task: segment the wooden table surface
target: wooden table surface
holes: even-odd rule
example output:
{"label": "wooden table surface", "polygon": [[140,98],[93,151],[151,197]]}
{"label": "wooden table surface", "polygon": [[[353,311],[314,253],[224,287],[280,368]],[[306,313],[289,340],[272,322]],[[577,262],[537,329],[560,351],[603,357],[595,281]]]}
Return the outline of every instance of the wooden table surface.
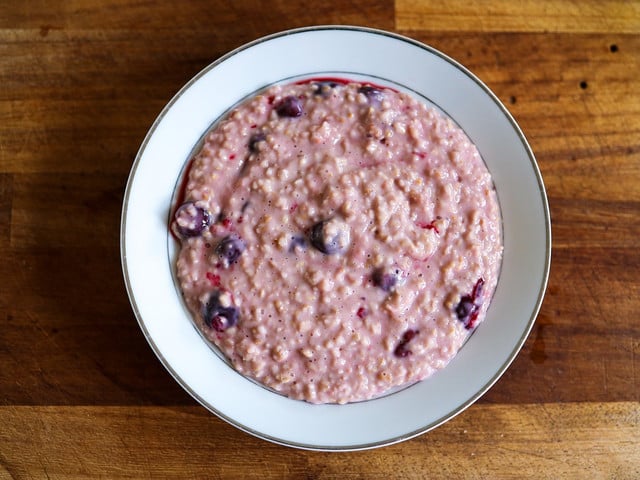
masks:
{"label": "wooden table surface", "polygon": [[[262,2],[255,0],[179,2],[134,0],[0,1],[0,478],[258,478],[262,479],[469,478],[640,478],[640,3],[618,0],[511,2],[506,0],[431,2],[424,0],[361,0],[310,2]],[[404,34],[431,45],[462,62],[487,83],[516,117],[536,153],[549,196],[554,238],[549,286],[537,323],[519,356],[498,383],[472,407],[442,427],[407,442],[373,451],[346,453],[307,452],[275,445],[241,432],[206,411],[179,387],[158,361],[140,331],[125,294],[119,256],[120,211],[127,175],[144,135],[165,103],[197,72],[229,50],[265,34],[311,24],[347,24],[372,26]]]}

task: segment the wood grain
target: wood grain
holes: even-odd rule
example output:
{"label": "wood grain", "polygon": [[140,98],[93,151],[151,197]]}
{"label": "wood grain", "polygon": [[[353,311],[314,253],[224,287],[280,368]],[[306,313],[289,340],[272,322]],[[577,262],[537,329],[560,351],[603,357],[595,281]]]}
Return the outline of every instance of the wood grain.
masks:
{"label": "wood grain", "polygon": [[[192,402],[157,365],[139,333],[124,294],[118,262],[118,234],[122,194],[128,170],[145,131],[167,98],[191,74],[178,64],[170,42],[159,40],[149,52],[161,58],[152,63],[134,34],[81,34],[59,35],[65,51],[82,69],[75,84],[65,84],[64,71],[36,77],[37,82],[69,97],[49,98],[16,82],[10,86],[20,100],[29,115],[14,115],[2,130],[0,215],[9,220],[0,232],[5,239],[0,272],[12,285],[0,292],[3,315],[11,320],[0,336],[5,344],[20,346],[0,354],[0,360],[17,366],[6,371],[8,376],[19,372],[23,383],[0,390],[4,403],[64,404],[78,398],[99,404],[150,401],[188,403]],[[638,350],[639,324],[632,321],[640,299],[638,239],[640,235],[640,96],[640,79],[633,74],[640,66],[640,41],[628,36],[616,40],[617,52],[610,52],[611,40],[599,35],[483,34],[420,34],[416,37],[467,63],[499,95],[520,122],[538,157],[550,197],[554,247],[549,292],[538,323],[524,349],[503,380],[492,389],[483,401],[535,402],[595,400],[639,400]],[[92,80],[108,65],[99,53],[106,42],[115,42],[149,78],[157,78],[148,89],[139,86],[139,74],[113,71],[111,94]],[[34,358],[30,342],[43,330],[55,333]],[[22,55],[47,44],[36,34],[37,44],[27,40]],[[83,93],[81,100],[67,95],[67,88]],[[99,341],[111,337],[128,340],[114,344]],[[587,101],[600,106],[597,111],[583,107]],[[172,65],[181,73],[164,75]],[[120,361],[132,368],[123,370],[116,367]],[[580,87],[581,78],[588,82],[586,90]],[[138,368],[146,372],[145,376],[134,375]],[[151,371],[154,382],[146,382]],[[83,378],[86,370],[96,372]]]}
{"label": "wood grain", "polygon": [[40,28],[44,30],[87,28],[97,30],[123,29],[133,31],[163,29],[186,31],[208,31],[213,35],[242,35],[248,41],[262,35],[285,29],[311,25],[352,24],[362,24],[385,29],[392,29],[394,21],[394,4],[392,0],[348,0],[340,2],[318,2],[310,6],[303,3],[278,0],[267,2],[256,0],[245,0],[233,2],[215,2],[200,0],[183,2],[178,6],[168,2],[113,0],[32,0],[13,5],[6,3],[0,4],[0,28],[13,28],[17,25],[23,28]]}
{"label": "wood grain", "polygon": [[396,0],[396,28],[410,30],[458,31],[462,30],[540,32],[600,33],[614,31],[622,33],[640,33],[640,7],[637,3],[620,0],[585,0],[577,2],[562,0],[554,0],[542,2],[533,0],[514,2],[507,0],[495,0],[489,1],[473,0],[469,1],[459,0],[444,2],[432,2],[425,0]]}
{"label": "wood grain", "polygon": [[566,403],[510,406],[475,406],[441,428],[407,442],[378,450],[337,454],[301,451],[272,444],[244,434],[198,407],[0,407],[0,423],[9,427],[0,431],[0,465],[11,478],[131,478],[133,471],[135,478],[194,478],[206,474],[207,478],[282,479],[356,479],[423,478],[446,479],[464,476],[468,478],[522,478],[555,479],[559,478],[630,479],[640,476],[640,409],[636,403]]}
{"label": "wood grain", "polygon": [[[23,2],[0,2],[0,478],[386,478],[640,478],[640,248],[640,3],[613,0],[576,2],[552,0],[546,2],[386,0],[306,3],[258,0],[161,2],[142,0],[34,0]],[[165,104],[192,76],[226,52],[263,35],[307,24],[359,24],[392,30],[429,44],[465,64],[494,91],[520,124],[537,157],[549,196],[553,233],[552,267],[547,294],[533,331],[508,371],[476,405],[439,429],[408,442],[372,452],[337,454],[302,452],[270,444],[239,431],[199,408],[160,365],[138,327],[126,296],[119,260],[119,229],[122,197],[129,170],[145,133]]]}

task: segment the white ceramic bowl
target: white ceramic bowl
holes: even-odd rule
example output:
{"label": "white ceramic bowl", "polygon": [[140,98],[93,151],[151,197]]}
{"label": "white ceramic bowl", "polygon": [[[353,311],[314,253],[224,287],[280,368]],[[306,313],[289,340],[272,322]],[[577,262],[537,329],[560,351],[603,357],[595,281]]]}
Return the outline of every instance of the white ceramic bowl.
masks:
{"label": "white ceramic bowl", "polygon": [[[301,448],[323,450],[351,450],[372,448],[405,440],[434,428],[466,409],[493,385],[514,359],[534,324],[546,287],[550,265],[551,237],[549,210],[543,182],[532,151],[517,124],[495,95],[477,78],[457,62],[430,47],[396,34],[363,28],[328,26],[288,31],[263,38],[232,51],[200,72],[169,102],[149,130],[132,167],[124,200],[121,228],[121,258],[126,285],[133,310],[150,345],[169,372],[203,406],[240,429],[273,442]],[[477,146],[494,179],[503,217],[504,250],[503,269],[486,319],[445,369],[410,387],[378,399],[345,405],[314,405],[277,395],[238,374],[205,343],[190,319],[173,279],[174,242],[168,230],[170,204],[181,172],[206,131],[235,104],[271,84],[311,77],[336,77],[366,80],[412,93],[435,105],[458,123]]]}

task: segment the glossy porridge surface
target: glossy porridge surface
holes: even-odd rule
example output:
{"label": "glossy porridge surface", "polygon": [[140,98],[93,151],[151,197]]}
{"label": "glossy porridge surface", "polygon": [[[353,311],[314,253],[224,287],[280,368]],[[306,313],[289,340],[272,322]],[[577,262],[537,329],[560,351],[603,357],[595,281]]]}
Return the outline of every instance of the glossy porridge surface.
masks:
{"label": "glossy porridge surface", "polygon": [[237,371],[285,395],[315,403],[356,401],[376,397],[390,389],[426,378],[451,360],[472,330],[483,320],[498,278],[502,252],[500,215],[492,180],[474,145],[453,122],[411,96],[375,86],[326,80],[272,87],[236,108],[206,136],[203,147],[191,162],[184,192],[171,227],[181,244],[176,269],[181,291],[199,329],[228,358]]}

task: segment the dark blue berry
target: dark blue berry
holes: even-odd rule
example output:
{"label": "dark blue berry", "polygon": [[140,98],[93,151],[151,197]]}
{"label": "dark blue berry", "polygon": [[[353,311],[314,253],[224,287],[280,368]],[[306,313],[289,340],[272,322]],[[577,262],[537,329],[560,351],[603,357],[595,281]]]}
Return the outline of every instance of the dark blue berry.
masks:
{"label": "dark blue berry", "polygon": [[299,249],[305,250],[307,246],[307,243],[305,238],[301,236],[293,236],[290,243],[289,250],[291,252],[293,252]]}
{"label": "dark blue berry", "polygon": [[[208,299],[203,306],[202,312],[204,323],[209,327],[219,332],[221,332],[237,324],[239,316],[239,311],[235,306],[231,305],[223,306],[221,300],[222,292],[216,290],[210,294]],[[228,292],[223,294],[230,298]]]}
{"label": "dark blue berry", "polygon": [[457,318],[461,321],[467,326],[470,319],[478,309],[478,306],[474,303],[472,299],[469,295],[464,295],[466,296],[461,297],[460,301],[456,307],[455,311],[456,311]]}
{"label": "dark blue berry", "polygon": [[381,267],[373,271],[372,277],[371,277],[374,285],[380,288],[386,292],[390,292],[397,285],[398,281],[398,276],[394,273],[385,272]]}
{"label": "dark blue berry", "polygon": [[313,247],[325,254],[330,255],[340,253],[346,250],[350,241],[350,229],[346,223],[336,218],[333,218],[328,220],[324,220],[317,223],[311,228],[309,239]]}
{"label": "dark blue berry", "polygon": [[266,134],[263,132],[257,132],[250,137],[248,144],[249,151],[252,153],[256,153],[258,151],[258,147],[257,145],[258,143],[266,140]]}
{"label": "dark blue berry", "polygon": [[466,329],[471,329],[475,327],[480,310],[480,302],[483,291],[484,281],[481,277],[474,286],[471,295],[463,295],[460,300],[455,309],[456,316],[464,325]]}
{"label": "dark blue berry", "polygon": [[401,358],[405,358],[409,356],[413,353],[408,347],[409,342],[417,336],[419,332],[418,330],[408,329],[403,335],[401,339],[397,345],[394,351],[394,355]]}
{"label": "dark blue berry", "polygon": [[314,95],[319,95],[323,97],[327,97],[330,91],[338,85],[338,83],[334,81],[326,80],[328,81],[317,81],[312,84],[314,89],[313,91]]}
{"label": "dark blue berry", "polygon": [[278,102],[278,103],[275,107],[277,114],[281,117],[293,117],[293,118],[301,116],[303,113],[303,108],[301,100],[295,96],[287,96]]}
{"label": "dark blue berry", "polygon": [[216,247],[215,251],[222,261],[225,267],[227,267],[236,262],[246,248],[244,240],[236,235],[231,235],[224,238]]}
{"label": "dark blue berry", "polygon": [[377,103],[381,102],[384,96],[383,92],[379,89],[370,85],[362,85],[358,90],[358,92],[364,94],[368,98],[371,103]]}
{"label": "dark blue berry", "polygon": [[183,237],[193,237],[201,235],[204,230],[211,224],[211,216],[208,211],[192,202],[187,202],[180,206],[176,211],[174,216],[175,222],[175,227],[178,233]]}
{"label": "dark blue berry", "polygon": [[394,353],[397,357],[404,358],[405,358],[412,354],[412,350],[408,349],[405,343],[399,343],[394,351]]}

